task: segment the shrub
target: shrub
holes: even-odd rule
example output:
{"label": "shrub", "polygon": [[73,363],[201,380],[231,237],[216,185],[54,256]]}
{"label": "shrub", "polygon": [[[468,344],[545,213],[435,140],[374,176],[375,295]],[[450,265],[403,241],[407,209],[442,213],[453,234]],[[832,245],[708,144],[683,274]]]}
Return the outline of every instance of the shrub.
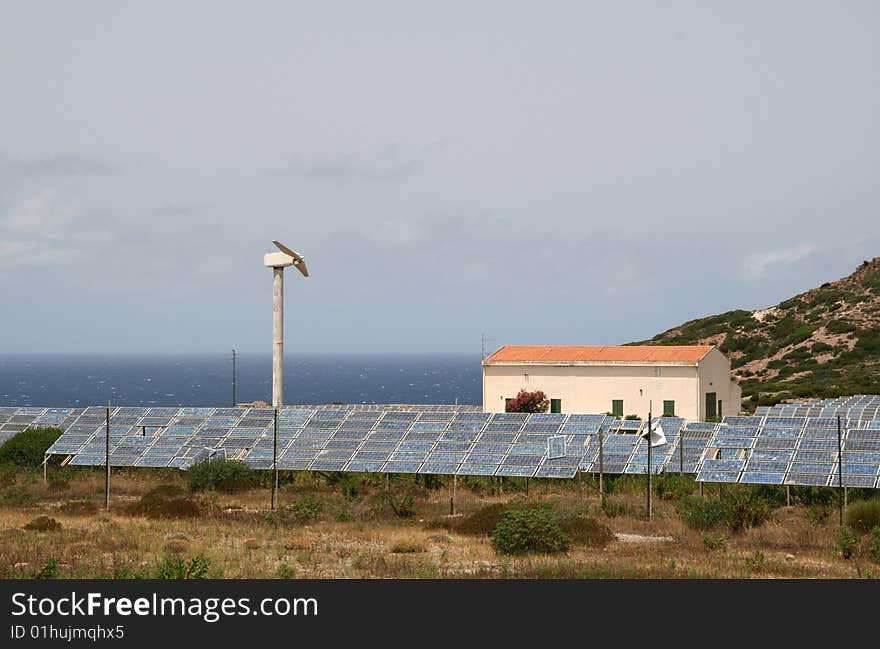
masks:
{"label": "shrub", "polygon": [[415,541],[401,541],[392,546],[391,551],[393,553],[398,554],[421,553],[426,552],[426,548],[421,544]]}
{"label": "shrub", "polygon": [[480,536],[490,536],[500,520],[503,513],[507,510],[507,505],[500,503],[494,503],[483,507],[468,516],[464,517],[454,526],[454,530],[459,533],[464,534]]}
{"label": "shrub", "polygon": [[601,506],[601,510],[607,517],[612,518],[624,516],[634,516],[636,512],[634,507],[624,503],[620,503],[606,499],[603,499]]}
{"label": "shrub", "polygon": [[39,500],[39,496],[31,491],[26,487],[22,485],[12,485],[3,490],[0,494],[0,505],[15,507],[27,507],[32,505]]}
{"label": "shrub", "polygon": [[383,497],[392,509],[397,517],[402,518],[408,518],[412,517],[417,513],[414,504],[414,499],[413,495],[408,493],[398,498],[388,492],[384,492]]}
{"label": "shrub", "polygon": [[59,507],[59,512],[68,515],[90,515],[98,512],[98,507],[94,502],[86,500],[75,500],[71,501],[68,501]]}
{"label": "shrub", "polygon": [[208,460],[197,463],[188,469],[186,477],[191,491],[197,491],[214,490],[227,493],[232,493],[249,489],[255,485],[257,481],[255,471],[241,461],[220,459],[218,460]]}
{"label": "shrub", "polygon": [[62,431],[55,428],[37,428],[24,431],[7,440],[4,444],[0,445],[0,464],[13,464],[21,467],[32,468],[39,468],[43,463],[46,451],[61,435]]}
{"label": "shrub", "polygon": [[848,505],[846,516],[846,521],[848,526],[854,529],[865,533],[869,532],[874,528],[880,525],[880,499],[873,499],[871,500],[865,500],[855,501]]}
{"label": "shrub", "polygon": [[570,547],[570,540],[560,527],[553,514],[549,509],[541,508],[504,511],[492,535],[491,544],[496,553],[516,555],[530,553],[550,554],[567,552]]}
{"label": "shrub", "polygon": [[722,548],[724,545],[726,540],[724,536],[719,536],[711,537],[707,535],[702,535],[702,543],[704,547],[707,551],[713,551]]}
{"label": "shrub", "polygon": [[295,579],[297,575],[297,571],[295,567],[290,566],[287,564],[283,564],[279,567],[278,576],[279,579]]}
{"label": "shrub", "polygon": [[765,498],[750,491],[735,491],[724,500],[725,514],[725,524],[734,532],[739,532],[749,527],[757,527],[764,523],[770,516],[772,510],[770,502]]}
{"label": "shrub", "polygon": [[200,510],[197,504],[191,499],[185,496],[183,489],[174,485],[161,485],[146,493],[138,502],[127,506],[125,512],[132,516],[142,516],[155,519],[196,517],[200,515]]}
{"label": "shrub", "polygon": [[561,520],[560,525],[561,529],[571,540],[573,544],[595,547],[604,547],[615,538],[613,532],[606,526],[599,522],[595,519],[586,517],[569,517]]}
{"label": "shrub", "polygon": [[[693,493],[695,489],[695,482],[692,476],[681,477],[676,473],[662,473],[654,477],[653,482],[654,491],[658,498],[669,500],[677,500]],[[673,466],[678,466],[678,458],[676,458]]]}
{"label": "shrub", "polygon": [[760,493],[750,490],[737,490],[731,492],[722,500],[708,499],[704,500],[691,497],[683,499],[678,506],[679,513],[688,526],[694,529],[703,530],[724,526],[734,532],[739,532],[749,527],[761,526],[770,516],[772,511],[771,502]]}
{"label": "shrub", "polygon": [[32,576],[35,579],[57,579],[59,575],[60,562],[57,556],[52,556],[46,560],[38,572]]}
{"label": "shrub", "polygon": [[837,546],[840,551],[843,558],[847,560],[853,557],[858,549],[859,541],[859,537],[848,530],[844,529],[840,531],[840,532],[837,542]]}
{"label": "shrub", "polygon": [[312,496],[308,495],[302,495],[294,502],[281,508],[276,512],[271,513],[267,515],[267,521],[274,524],[293,523],[302,524],[317,520],[319,519],[322,507],[320,502]]}
{"label": "shrub", "polygon": [[689,497],[682,500],[677,507],[680,515],[689,527],[699,530],[706,530],[723,525],[726,521],[726,507],[722,501],[711,499],[703,500],[699,498]]}
{"label": "shrub", "polygon": [[39,531],[43,532],[48,531],[56,531],[61,529],[62,526],[56,519],[45,516],[40,516],[27,523],[24,527],[24,529],[34,531]]}
{"label": "shrub", "polygon": [[880,563],[880,527],[874,527],[871,532],[867,548],[867,552],[870,559],[876,563]]}
{"label": "shrub", "polygon": [[746,559],[746,564],[748,568],[754,572],[760,571],[764,564],[765,556],[762,551],[756,550],[755,554],[751,557]]}
{"label": "shrub", "polygon": [[167,557],[158,563],[155,568],[155,577],[158,579],[200,579],[205,577],[210,566],[210,559],[200,554],[187,561],[178,557]]}

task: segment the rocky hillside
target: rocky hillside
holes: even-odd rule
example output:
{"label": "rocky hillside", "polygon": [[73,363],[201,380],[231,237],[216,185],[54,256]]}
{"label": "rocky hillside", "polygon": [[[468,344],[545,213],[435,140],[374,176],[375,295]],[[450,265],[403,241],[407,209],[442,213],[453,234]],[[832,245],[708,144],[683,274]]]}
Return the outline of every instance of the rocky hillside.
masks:
{"label": "rocky hillside", "polygon": [[640,344],[715,344],[731,359],[736,379],[743,389],[744,406],[751,410],[758,405],[767,405],[787,400],[861,393],[880,393],[880,257],[862,263],[849,277],[824,284],[769,308],[755,311],[737,310],[691,321],[660,334]]}

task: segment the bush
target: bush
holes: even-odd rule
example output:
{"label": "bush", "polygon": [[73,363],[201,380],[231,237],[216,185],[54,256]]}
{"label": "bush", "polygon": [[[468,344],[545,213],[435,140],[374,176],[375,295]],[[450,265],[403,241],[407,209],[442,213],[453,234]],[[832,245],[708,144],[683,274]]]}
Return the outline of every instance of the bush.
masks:
{"label": "bush", "polygon": [[161,485],[146,493],[138,502],[126,507],[125,512],[132,516],[142,516],[155,519],[196,517],[200,515],[200,510],[197,504],[191,499],[185,496],[183,489],[174,485]]}
{"label": "bush", "polygon": [[699,498],[688,497],[682,500],[677,507],[680,515],[689,527],[699,530],[707,530],[726,524],[726,507],[722,501],[711,499],[704,500]]}
{"label": "bush", "polygon": [[848,530],[845,529],[840,532],[837,542],[837,546],[840,551],[843,558],[847,560],[853,557],[858,549],[859,541],[859,537],[853,534]]}
{"label": "bush", "polygon": [[733,532],[740,532],[747,528],[760,526],[770,517],[772,510],[771,502],[757,492],[749,490],[737,490],[731,492],[722,500],[708,499],[704,500],[691,497],[683,499],[678,506],[679,513],[687,525],[693,529],[704,530],[725,526]]}
{"label": "bush", "polygon": [[57,579],[59,575],[60,562],[57,556],[52,556],[46,560],[38,572],[32,578],[41,580],[46,579]]}
{"label": "bush", "polygon": [[867,548],[867,553],[871,560],[876,563],[880,563],[880,527],[874,527],[871,532]]}
{"label": "bush", "polygon": [[61,529],[62,526],[56,519],[45,516],[40,516],[27,523],[24,527],[24,529],[34,531],[39,531],[43,532],[48,531],[56,531]]}
{"label": "bush", "polygon": [[320,502],[312,496],[308,495],[302,495],[293,503],[282,507],[276,512],[271,513],[267,516],[267,520],[271,523],[277,524],[282,523],[293,523],[302,524],[317,520],[319,519],[322,507]]}
{"label": "bush", "polygon": [[208,571],[210,564],[210,560],[201,553],[187,562],[181,558],[175,557],[167,557],[157,564],[155,570],[155,577],[158,579],[200,579],[205,577]]}
{"label": "bush", "polygon": [[561,529],[571,540],[573,544],[594,547],[604,547],[615,538],[613,532],[606,526],[597,521],[596,519],[584,517],[569,517],[561,520],[560,525]]}
{"label": "bush", "polygon": [[4,444],[0,445],[0,464],[12,464],[27,468],[40,468],[45,458],[45,452],[58,438],[62,434],[61,430],[54,428],[37,428],[24,431],[7,440]]}
{"label": "bush", "polygon": [[98,507],[94,502],[86,500],[71,500],[73,501],[68,501],[59,507],[59,512],[68,515],[90,515],[98,512]]}
{"label": "bush", "polygon": [[232,493],[252,488],[257,482],[256,472],[251,468],[242,462],[234,460],[207,460],[194,464],[187,472],[186,476],[191,492],[213,490],[228,493]]}
{"label": "bush", "polygon": [[702,535],[702,543],[704,547],[707,551],[713,551],[722,548],[725,544],[726,540],[724,536],[711,537],[707,535]]}
{"label": "bush", "polygon": [[411,518],[417,513],[414,504],[414,499],[413,494],[406,493],[398,499],[388,492],[384,492],[383,497],[392,509],[397,517],[402,518]]}
{"label": "bush", "polygon": [[769,519],[772,509],[770,502],[766,499],[749,491],[735,491],[724,500],[725,511],[725,523],[732,532],[740,532],[749,527],[758,527]]}
{"label": "bush", "polygon": [[15,507],[28,507],[39,501],[39,496],[31,491],[26,487],[22,485],[13,485],[0,492],[0,505]]}
{"label": "bush", "polygon": [[[654,477],[653,484],[654,491],[658,498],[666,500],[678,500],[693,493],[696,485],[693,476],[680,476],[676,473],[662,473]],[[678,466],[677,457],[674,465]]]}
{"label": "bush", "polygon": [[503,513],[507,510],[507,505],[500,503],[495,503],[483,507],[468,516],[461,519],[454,527],[454,531],[463,534],[482,536],[490,536],[499,522]]}
{"label": "bush", "polygon": [[531,553],[553,554],[567,552],[570,547],[570,540],[560,527],[553,514],[549,509],[541,508],[505,511],[492,534],[491,545],[497,554],[510,554],[515,555]]}
{"label": "bush", "polygon": [[865,533],[869,532],[874,528],[880,525],[880,499],[873,499],[871,500],[865,500],[855,501],[848,505],[846,516],[846,521],[848,526],[854,529]]}

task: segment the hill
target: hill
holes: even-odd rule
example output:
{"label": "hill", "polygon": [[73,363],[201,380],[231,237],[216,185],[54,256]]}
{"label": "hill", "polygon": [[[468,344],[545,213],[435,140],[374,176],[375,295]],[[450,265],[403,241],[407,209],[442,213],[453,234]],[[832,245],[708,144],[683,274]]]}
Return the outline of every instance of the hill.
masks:
{"label": "hill", "polygon": [[880,393],[880,256],[870,261],[865,261],[849,276],[814,288],[771,307],[757,311],[737,310],[690,321],[637,344],[715,344],[731,359],[734,376],[743,389],[743,406],[747,409],[793,399],[830,397],[858,393]]}

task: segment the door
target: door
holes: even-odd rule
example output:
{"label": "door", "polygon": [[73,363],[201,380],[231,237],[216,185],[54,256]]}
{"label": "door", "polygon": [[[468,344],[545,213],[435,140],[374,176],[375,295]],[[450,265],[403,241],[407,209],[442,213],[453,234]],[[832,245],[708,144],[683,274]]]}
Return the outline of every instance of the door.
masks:
{"label": "door", "polygon": [[717,396],[715,392],[706,393],[705,410],[705,419],[708,421],[714,420],[717,416],[717,403],[716,398]]}

